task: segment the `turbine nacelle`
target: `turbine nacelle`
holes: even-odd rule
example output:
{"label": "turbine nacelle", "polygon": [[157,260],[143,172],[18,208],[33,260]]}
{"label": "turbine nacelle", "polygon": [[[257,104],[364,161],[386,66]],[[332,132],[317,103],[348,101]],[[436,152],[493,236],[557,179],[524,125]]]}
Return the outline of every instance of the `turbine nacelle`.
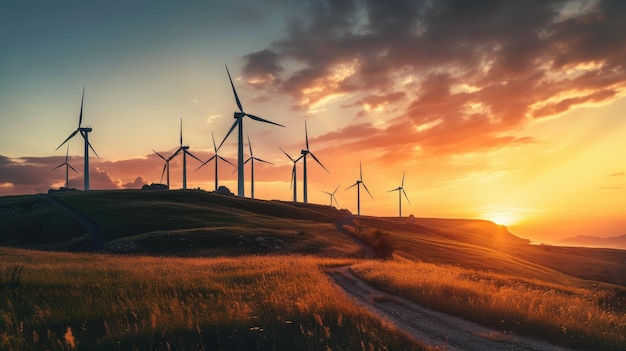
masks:
{"label": "turbine nacelle", "polygon": [[234,112],[234,117],[235,119],[239,119],[245,116],[245,113],[239,112]]}
{"label": "turbine nacelle", "polygon": [[301,155],[306,155],[310,153],[309,150],[301,150]]}
{"label": "turbine nacelle", "polygon": [[81,132],[92,132],[92,128],[90,127],[81,127],[77,129]]}

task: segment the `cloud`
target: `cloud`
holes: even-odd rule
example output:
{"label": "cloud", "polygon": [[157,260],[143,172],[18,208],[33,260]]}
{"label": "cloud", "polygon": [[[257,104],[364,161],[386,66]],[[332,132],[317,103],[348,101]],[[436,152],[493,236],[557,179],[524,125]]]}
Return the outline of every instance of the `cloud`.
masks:
{"label": "cloud", "polygon": [[560,115],[572,109],[590,104],[607,103],[623,95],[626,87],[626,23],[626,4],[618,1],[441,1],[431,2],[407,0],[391,1],[364,0],[344,1],[327,0],[301,5],[307,19],[289,21],[285,36],[267,48],[245,56],[244,77],[249,81],[270,79],[276,90],[292,96],[298,108],[314,110],[329,99],[344,98],[357,102],[342,104],[346,108],[357,106],[364,108],[356,114],[362,117],[382,108],[398,112],[379,129],[371,120],[369,126],[350,127],[328,134],[324,139],[349,146],[359,144],[361,148],[398,147],[423,150],[426,154],[458,153],[534,142],[530,137],[512,135],[532,120]]}
{"label": "cloud", "polygon": [[122,187],[126,189],[138,189],[142,188],[143,184],[144,185],[148,183],[140,176],[138,176],[133,182],[125,183]]}
{"label": "cloud", "polygon": [[608,176],[611,177],[624,176],[625,172],[619,172],[611,174]]}

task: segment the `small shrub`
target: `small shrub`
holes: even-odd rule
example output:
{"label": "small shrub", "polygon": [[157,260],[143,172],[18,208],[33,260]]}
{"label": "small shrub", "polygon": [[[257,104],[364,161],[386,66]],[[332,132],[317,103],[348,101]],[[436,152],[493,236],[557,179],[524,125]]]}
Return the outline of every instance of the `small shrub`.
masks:
{"label": "small shrub", "polygon": [[13,269],[10,275],[8,270],[5,279],[3,279],[3,275],[0,270],[0,289],[16,289],[19,287],[21,279],[21,274],[24,267],[20,265],[16,265]]}

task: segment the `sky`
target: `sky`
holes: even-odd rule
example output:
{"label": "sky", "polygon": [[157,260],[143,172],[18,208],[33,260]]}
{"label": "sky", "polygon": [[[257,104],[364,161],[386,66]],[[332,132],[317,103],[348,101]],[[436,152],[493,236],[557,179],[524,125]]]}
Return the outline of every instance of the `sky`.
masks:
{"label": "sky", "polygon": [[[359,178],[359,163],[371,198],[362,192],[361,214],[379,216],[398,216],[398,192],[388,192],[404,183],[403,214],[419,217],[482,218],[506,225],[518,236],[546,244],[577,235],[615,236],[626,234],[626,33],[626,3],[622,1],[487,0],[483,1],[282,0],[148,1],[24,1],[0,1],[0,195],[34,194],[65,185],[65,168],[51,170],[64,162],[68,144],[69,162],[79,173],[70,172],[70,187],[83,188],[83,143],[80,135],[56,149],[77,128],[84,87],[83,125],[94,128],[88,138],[99,157],[90,154],[91,189],[129,189],[160,182],[164,163],[152,150],[170,156],[179,146],[181,117],[184,143],[202,162],[214,155],[212,133],[218,146],[231,128],[237,107],[224,65],[228,66],[245,111],[286,127],[244,119],[244,135],[250,135],[254,156],[274,164],[255,163],[255,198],[270,200],[291,200],[291,163],[279,148],[296,158],[305,147],[305,120],[310,150],[329,171],[308,159],[308,202],[326,204],[333,189],[340,207],[356,213],[356,188],[346,189]],[[214,190],[214,162],[198,169],[200,162],[188,158],[187,187]],[[220,162],[218,182],[236,193],[237,175],[233,166]],[[218,152],[236,165],[237,138],[233,132]],[[171,188],[182,188],[182,161],[180,156],[171,161]],[[302,199],[302,163],[297,164],[298,200]],[[250,196],[250,167],[246,164],[246,196]]]}

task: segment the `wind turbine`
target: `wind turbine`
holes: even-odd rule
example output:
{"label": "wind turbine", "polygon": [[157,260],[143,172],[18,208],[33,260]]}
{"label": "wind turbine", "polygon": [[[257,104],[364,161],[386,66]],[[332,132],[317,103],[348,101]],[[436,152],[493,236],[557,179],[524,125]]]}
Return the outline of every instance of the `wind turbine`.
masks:
{"label": "wind turbine", "polygon": [[292,162],[293,163],[291,180],[290,186],[294,187],[293,188],[293,202],[297,202],[297,193],[296,180],[297,182],[296,175],[296,165],[299,160],[303,158],[303,155],[302,155],[296,159],[294,159],[281,148],[279,146],[279,148]]}
{"label": "wind turbine", "polygon": [[263,160],[253,156],[251,144],[250,140],[249,135],[247,135],[250,154],[250,156],[244,163],[244,164],[248,163],[249,160],[251,164],[251,198],[254,199],[254,161],[257,160],[257,161],[273,165],[273,163]]}
{"label": "wind turbine", "polygon": [[213,133],[212,134],[212,139],[214,147],[214,155],[206,161],[201,164],[196,170],[196,171],[207,164],[214,159],[215,159],[215,191],[219,190],[218,189],[218,167],[219,159],[220,159],[230,164],[234,167],[236,167],[236,166],[226,159],[221,156],[218,155],[219,147],[216,147],[216,145]]}
{"label": "wind turbine", "polygon": [[331,193],[323,191],[322,192],[330,196],[330,206],[332,207],[333,203],[333,199],[336,204],[339,207],[338,202],[335,196],[335,194],[339,188],[340,186],[339,184],[336,189]]}
{"label": "wind turbine", "polygon": [[283,125],[269,121],[254,115],[244,112],[243,108],[238,96],[227,67],[226,68],[229,79],[239,111],[240,112],[234,112],[235,121],[223,140],[220,144],[220,148],[222,145],[235,128],[238,127],[238,197],[245,197],[244,184],[244,169],[243,165],[244,161],[243,150],[243,118],[246,116],[254,120],[279,126],[284,127]]}
{"label": "wind turbine", "polygon": [[303,170],[304,174],[303,179],[303,202],[308,203],[307,179],[307,155],[309,155],[325,170],[330,173],[320,161],[316,157],[309,149],[308,136],[306,121],[305,122],[305,132],[306,148],[305,150],[301,150],[301,154],[303,158]]}
{"label": "wind turbine", "polygon": [[65,174],[66,172],[65,178],[66,182],[65,183],[65,190],[69,189],[69,169],[72,169],[75,173],[80,174],[68,163],[69,143],[66,151],[66,155],[65,162],[59,165],[50,171],[55,170],[63,166],[65,166]]}
{"label": "wind turbine", "polygon": [[162,159],[166,162],[165,163],[162,171],[161,180],[160,180],[162,183],[163,176],[167,169],[167,179],[166,177],[167,183],[167,187],[169,191],[170,187],[170,172],[169,163],[173,157],[177,155],[179,153],[177,152],[168,158],[166,158],[162,155],[153,149],[152,151]]}
{"label": "wind turbine", "polygon": [[89,190],[90,186],[89,181],[89,147],[93,151],[95,155],[99,158],[96,152],[88,140],[88,133],[93,131],[91,127],[81,127],[83,114],[84,93],[85,89],[83,87],[83,91],[81,101],[81,106],[79,118],[78,128],[54,150],[57,150],[68,141],[72,138],[78,133],[83,137],[84,141],[84,190]]}
{"label": "wind turbine", "polygon": [[387,191],[388,192],[397,191],[399,192],[398,197],[399,195],[399,217],[402,217],[402,193],[403,193],[408,203],[410,204],[410,202],[406,193],[403,186],[404,186],[405,171],[403,171],[403,174],[401,186],[400,186],[397,188]]}
{"label": "wind turbine", "polygon": [[190,152],[188,151],[189,147],[188,145],[183,145],[182,123],[182,119],[181,117],[180,124],[180,146],[173,155],[169,158],[170,160],[174,158],[176,156],[182,151],[183,155],[183,190],[187,190],[186,181],[186,156],[188,155],[192,157],[200,162],[202,162],[202,161]]}
{"label": "wind turbine", "polygon": [[360,217],[360,185],[362,184],[367,192],[373,200],[373,197],[367,188],[365,184],[362,179],[363,179],[362,174],[362,169],[361,162],[359,163],[360,169],[360,178],[354,184],[344,190],[347,190],[355,186],[357,186],[357,213]]}

